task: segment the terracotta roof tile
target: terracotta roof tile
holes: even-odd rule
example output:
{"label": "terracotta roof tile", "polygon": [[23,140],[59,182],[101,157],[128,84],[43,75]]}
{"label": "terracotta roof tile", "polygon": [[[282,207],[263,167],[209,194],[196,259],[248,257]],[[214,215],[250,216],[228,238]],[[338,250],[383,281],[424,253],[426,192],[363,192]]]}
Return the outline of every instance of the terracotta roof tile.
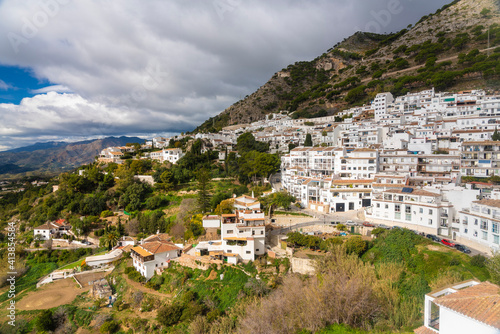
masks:
{"label": "terracotta roof tile", "polygon": [[142,245],[140,247],[153,254],[156,254],[175,250],[179,250],[180,248],[175,245],[171,243],[167,242],[153,241],[155,242],[149,242]]}
{"label": "terracotta roof tile", "polygon": [[424,326],[422,326],[414,330],[414,333],[417,334],[435,334],[440,333]]}
{"label": "terracotta roof tile", "polygon": [[454,293],[436,298],[433,302],[442,307],[450,309],[481,322],[493,327],[500,329],[500,287],[489,282],[484,282],[477,285],[466,288]]}

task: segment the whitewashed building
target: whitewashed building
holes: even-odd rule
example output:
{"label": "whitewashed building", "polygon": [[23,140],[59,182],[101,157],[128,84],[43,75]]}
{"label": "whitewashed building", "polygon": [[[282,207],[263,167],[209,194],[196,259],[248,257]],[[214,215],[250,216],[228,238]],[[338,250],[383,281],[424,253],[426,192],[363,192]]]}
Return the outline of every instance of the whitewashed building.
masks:
{"label": "whitewashed building", "polygon": [[415,334],[470,334],[474,333],[489,334],[500,334],[500,286],[487,282],[481,282],[474,280],[470,280],[441,288],[425,295],[424,314],[424,325],[414,330]]}

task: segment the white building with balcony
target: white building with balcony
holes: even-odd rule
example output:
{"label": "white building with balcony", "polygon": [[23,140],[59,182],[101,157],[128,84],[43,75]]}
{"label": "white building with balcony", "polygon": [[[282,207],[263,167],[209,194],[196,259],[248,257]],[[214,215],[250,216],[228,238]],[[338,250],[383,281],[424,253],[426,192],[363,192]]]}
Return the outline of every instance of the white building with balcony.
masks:
{"label": "white building with balcony", "polygon": [[384,191],[380,194],[376,195],[372,198],[372,207],[367,214],[367,218],[390,221],[404,227],[422,232],[449,236],[451,232],[451,223],[454,217],[453,205],[449,202],[444,200],[442,195],[429,191],[408,187],[404,187],[400,189],[393,189]]}
{"label": "white building with balcony", "polygon": [[152,277],[157,269],[163,269],[164,267],[168,267],[170,260],[174,259],[180,256],[181,250],[179,247],[169,242],[163,241],[154,241],[150,242],[146,242],[131,249],[131,256],[133,260],[133,266],[140,274],[148,280]]}
{"label": "white building with balcony", "polygon": [[496,199],[482,199],[484,200],[475,201],[471,203],[470,209],[466,209],[459,212],[460,232],[460,238],[465,239],[484,248],[489,249],[493,252],[500,251],[500,200]]}

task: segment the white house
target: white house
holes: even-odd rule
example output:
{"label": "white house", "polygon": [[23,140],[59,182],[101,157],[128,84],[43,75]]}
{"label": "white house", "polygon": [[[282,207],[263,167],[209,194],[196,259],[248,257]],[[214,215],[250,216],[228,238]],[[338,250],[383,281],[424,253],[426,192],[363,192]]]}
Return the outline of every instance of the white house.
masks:
{"label": "white house", "polygon": [[179,247],[169,242],[163,241],[155,241],[151,242],[146,242],[131,249],[131,256],[133,260],[133,265],[138,272],[148,280],[154,275],[156,269],[167,267],[171,259],[174,259],[180,256],[181,250]]}
{"label": "white house", "polygon": [[414,330],[416,334],[484,334],[500,334],[500,287],[489,282],[479,282],[474,280],[470,280],[448,286],[432,292],[425,295],[424,316],[424,325]]}
{"label": "white house", "polygon": [[440,194],[420,189],[409,187],[403,187],[399,189],[384,190],[381,194],[373,195],[371,213],[366,216],[370,218],[391,221],[411,229],[415,229],[421,232],[450,236],[451,223],[454,217],[454,212],[452,204],[444,199]]}
{"label": "white house", "polygon": [[206,215],[208,216],[204,216],[202,221],[203,223],[203,227],[206,228],[220,228],[221,223],[220,218],[219,216],[215,215]]}
{"label": "white house", "polygon": [[51,223],[47,223],[34,228],[34,236],[40,240],[49,240],[51,235],[51,230],[52,232],[53,228],[50,224]]}

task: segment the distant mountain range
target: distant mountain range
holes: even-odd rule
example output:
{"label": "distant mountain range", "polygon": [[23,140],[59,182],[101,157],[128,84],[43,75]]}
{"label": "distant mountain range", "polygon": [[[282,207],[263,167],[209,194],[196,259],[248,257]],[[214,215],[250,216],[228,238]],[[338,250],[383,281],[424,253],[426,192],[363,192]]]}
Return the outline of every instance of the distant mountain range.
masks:
{"label": "distant mountain range", "polygon": [[113,137],[69,143],[63,142],[56,142],[38,143],[25,147],[18,148],[7,151],[0,152],[0,179],[9,179],[22,176],[31,176],[35,175],[46,176],[51,176],[70,169],[92,162],[102,149],[112,146],[123,146],[129,143],[142,143],[146,140],[136,137],[123,137]]}

